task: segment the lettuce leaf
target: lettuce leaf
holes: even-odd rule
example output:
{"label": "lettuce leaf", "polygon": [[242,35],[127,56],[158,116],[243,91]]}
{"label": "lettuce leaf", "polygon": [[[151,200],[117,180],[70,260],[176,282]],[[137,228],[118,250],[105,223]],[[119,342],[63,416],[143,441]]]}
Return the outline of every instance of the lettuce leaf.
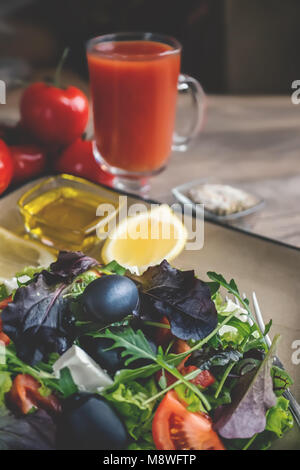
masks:
{"label": "lettuce leaf", "polygon": [[267,410],[276,404],[276,397],[273,390],[273,383],[271,375],[271,368],[276,346],[279,336],[277,335],[274,339],[272,344],[268,352],[258,368],[253,372],[249,372],[241,377],[232,391],[232,403],[223,407],[218,411],[216,419],[215,428],[223,438],[229,439],[244,438],[250,438],[257,433],[261,433],[266,428],[266,414]]}
{"label": "lettuce leaf", "polygon": [[114,389],[103,393],[104,397],[109,401],[122,417],[129,433],[134,440],[138,440],[139,439],[151,431],[153,415],[153,411],[155,404],[155,400],[145,405],[146,400],[157,393],[157,388],[154,379],[150,379],[144,386],[137,382],[132,382],[128,384],[118,384]]}
{"label": "lettuce leaf", "polygon": [[279,397],[275,406],[269,409],[267,413],[267,419],[266,430],[274,433],[278,438],[282,438],[287,431],[293,427],[293,418],[291,413],[289,410],[289,401],[283,397]]}
{"label": "lettuce leaf", "polygon": [[0,301],[1,301],[7,298],[9,294],[8,294],[6,286],[4,284],[0,284]]}
{"label": "lettuce leaf", "polygon": [[6,393],[10,390],[12,386],[12,382],[10,372],[0,371],[0,410],[2,406],[5,406],[5,397]]}
{"label": "lettuce leaf", "polygon": [[276,396],[281,396],[292,384],[293,386],[293,381],[286,370],[284,370],[276,366],[272,366],[271,373],[271,374],[273,381],[273,385],[274,391]]}

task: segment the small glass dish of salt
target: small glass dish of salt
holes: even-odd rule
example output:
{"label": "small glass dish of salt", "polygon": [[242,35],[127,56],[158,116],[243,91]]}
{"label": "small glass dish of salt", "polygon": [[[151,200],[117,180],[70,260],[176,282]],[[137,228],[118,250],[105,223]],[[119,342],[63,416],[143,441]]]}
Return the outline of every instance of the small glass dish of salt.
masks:
{"label": "small glass dish of salt", "polygon": [[172,192],[175,198],[183,204],[193,204],[196,210],[197,204],[203,204],[205,218],[211,220],[229,224],[248,225],[251,217],[264,206],[264,201],[260,198],[243,189],[228,184],[224,184],[215,180],[207,179],[201,179],[184,184],[173,188]]}

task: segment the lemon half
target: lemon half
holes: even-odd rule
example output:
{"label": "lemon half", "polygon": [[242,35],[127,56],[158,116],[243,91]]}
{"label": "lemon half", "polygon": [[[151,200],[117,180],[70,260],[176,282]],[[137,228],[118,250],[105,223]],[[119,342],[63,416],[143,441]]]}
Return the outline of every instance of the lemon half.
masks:
{"label": "lemon half", "polygon": [[184,249],[188,236],[187,230],[181,221],[166,204],[130,217],[124,218],[114,230],[109,235],[103,247],[101,255],[104,262],[108,263],[115,259],[121,265],[140,275],[150,266],[158,265],[163,259],[171,261]]}
{"label": "lemon half", "polygon": [[25,239],[1,227],[0,228],[0,282],[3,282],[3,280],[12,278],[17,272],[22,271],[26,266],[41,267],[48,267],[55,259],[54,254],[37,242],[25,240]]}

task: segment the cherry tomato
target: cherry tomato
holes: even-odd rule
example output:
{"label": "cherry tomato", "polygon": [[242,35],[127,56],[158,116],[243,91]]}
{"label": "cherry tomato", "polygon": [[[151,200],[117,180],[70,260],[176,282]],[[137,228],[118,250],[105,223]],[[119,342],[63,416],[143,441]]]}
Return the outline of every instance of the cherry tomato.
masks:
{"label": "cherry tomato", "polygon": [[27,414],[33,407],[45,409],[47,411],[57,413],[61,411],[61,405],[57,397],[52,394],[46,396],[42,396],[39,391],[41,386],[39,382],[31,376],[27,374],[20,374],[15,377],[11,390],[8,395],[8,400],[24,414]]}
{"label": "cherry tomato", "polygon": [[96,183],[102,183],[111,186],[114,177],[110,174],[102,170],[100,166],[96,161],[93,154],[92,143],[93,142],[79,138],[66,148],[58,158],[55,164],[55,170],[61,173],[68,173],[74,175],[80,176]]}
{"label": "cherry tomato", "polygon": [[2,330],[2,321],[0,317],[0,344],[2,344],[2,343],[6,346],[10,343],[10,339],[9,338]]}
{"label": "cherry tomato", "polygon": [[3,140],[0,139],[0,194],[4,192],[6,190],[10,183],[12,179],[13,175],[13,163],[11,155],[9,149]]}
{"label": "cherry tomato", "polygon": [[46,157],[45,153],[43,149],[35,145],[20,145],[18,146],[11,146],[10,150],[13,161],[14,167],[13,180],[12,178],[13,183],[19,183],[25,181],[41,174],[44,170],[46,166]]}
{"label": "cherry tomato", "polygon": [[[0,316],[0,345],[2,342],[6,346],[10,343],[10,339],[9,338],[2,330],[2,325],[1,314]],[[12,296],[10,296],[0,302],[0,310],[3,310],[12,300]]]}
{"label": "cherry tomato", "polygon": [[89,104],[86,95],[80,90],[74,86],[70,86],[64,89],[55,86],[40,82],[36,82],[25,89],[21,101],[20,107],[22,125],[41,143],[57,145],[68,145],[83,133],[87,125],[89,112]]}
{"label": "cherry tomato", "polygon": [[[155,336],[154,340],[157,345],[166,346],[175,338],[172,333],[170,329],[171,328],[165,328],[161,327],[163,328],[156,328]],[[160,319],[159,323],[161,323],[170,326],[169,319],[165,316],[164,316]]]}
{"label": "cherry tomato", "polygon": [[212,427],[212,421],[206,414],[198,412],[192,412],[188,411],[185,405],[179,401],[176,392],[170,390],[165,396],[157,409],[153,420],[152,427],[153,438],[155,445],[158,450],[225,450],[223,445],[217,434]]}
{"label": "cherry tomato", "polygon": [[[211,372],[207,370],[202,370],[194,379],[188,380],[192,383],[199,386],[204,389],[208,387],[214,383],[215,379]],[[164,373],[165,379],[166,377],[167,386],[169,386],[176,382],[178,380],[173,375],[166,371]],[[197,367],[193,366],[189,366],[181,369],[177,368],[181,373],[183,376],[187,375],[197,369]],[[162,371],[159,371],[156,376],[157,382],[159,382],[159,381],[162,376]]]}
{"label": "cherry tomato", "polygon": [[12,303],[12,296],[10,296],[6,298],[1,301],[0,302],[0,310],[4,309],[11,301]]}
{"label": "cherry tomato", "polygon": [[[203,370],[194,378],[190,380],[190,382],[203,388],[207,388],[215,382],[215,378],[211,372],[207,370]],[[176,354],[180,354],[189,351],[190,347],[186,341],[179,339],[177,339],[173,346],[172,351],[176,353]],[[179,371],[183,376],[187,375],[196,370],[197,370],[197,366],[185,366],[185,362],[186,362],[189,356],[186,356],[177,367]],[[165,371],[165,376],[168,386],[172,384],[176,381],[176,378],[172,375]],[[159,381],[162,374],[161,370],[157,375],[157,380]]]}

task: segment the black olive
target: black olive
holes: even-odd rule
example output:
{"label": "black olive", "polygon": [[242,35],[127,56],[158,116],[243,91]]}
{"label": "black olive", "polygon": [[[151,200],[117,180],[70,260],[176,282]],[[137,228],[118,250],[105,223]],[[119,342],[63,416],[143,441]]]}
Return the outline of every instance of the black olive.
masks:
{"label": "black olive", "polygon": [[86,393],[78,393],[66,399],[63,404],[63,410],[58,420],[58,429],[57,434],[58,448],[66,450],[74,449],[83,450],[108,450],[125,449],[128,443],[128,433],[123,423],[115,411],[104,398],[94,394]]}
{"label": "black olive", "polygon": [[[98,338],[87,335],[79,338],[80,344],[85,351],[104,369],[110,374],[113,375],[119,370],[125,368],[125,364],[126,358],[121,356],[122,348],[117,348],[109,350],[105,350],[113,344],[113,340],[109,338]],[[128,368],[132,369],[145,366],[152,361],[142,358],[134,361],[129,364]],[[147,338],[148,342],[154,353],[157,351],[157,347],[151,339]],[[113,331],[117,332],[119,330],[116,329]]]}
{"label": "black olive", "polygon": [[113,345],[114,341],[108,338],[97,338],[87,335],[86,335],[79,338],[80,345],[87,353],[90,356],[104,369],[110,374],[114,375],[116,371],[117,371],[123,368],[124,360],[121,356],[122,349],[118,348],[110,350],[104,350]]}
{"label": "black olive", "polygon": [[94,321],[96,320],[106,323],[113,323],[121,320],[127,316],[137,311],[139,307],[139,294],[135,283],[125,276],[113,275],[105,275],[95,280],[88,285],[81,297],[81,305],[87,317]]}
{"label": "black olive", "polygon": [[245,352],[243,357],[246,358],[251,358],[256,359],[261,361],[264,359],[265,355],[265,351],[261,349],[251,349],[246,352]]}

